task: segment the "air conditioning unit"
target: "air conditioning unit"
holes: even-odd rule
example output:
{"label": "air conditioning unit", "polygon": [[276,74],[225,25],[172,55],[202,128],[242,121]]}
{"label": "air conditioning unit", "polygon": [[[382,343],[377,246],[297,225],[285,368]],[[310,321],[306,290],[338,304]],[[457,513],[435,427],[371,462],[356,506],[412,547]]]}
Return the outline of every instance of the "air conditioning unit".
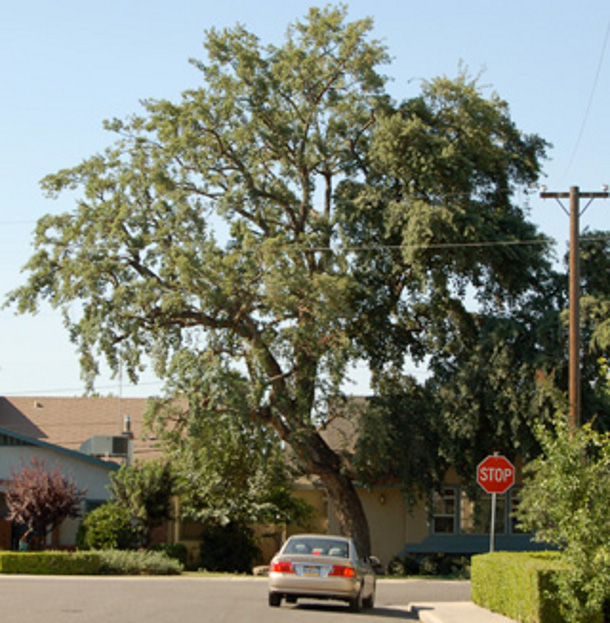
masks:
{"label": "air conditioning unit", "polygon": [[80,451],[90,456],[99,457],[119,457],[126,458],[129,454],[129,444],[131,440],[128,436],[119,436],[99,435],[91,438],[84,442],[80,447]]}

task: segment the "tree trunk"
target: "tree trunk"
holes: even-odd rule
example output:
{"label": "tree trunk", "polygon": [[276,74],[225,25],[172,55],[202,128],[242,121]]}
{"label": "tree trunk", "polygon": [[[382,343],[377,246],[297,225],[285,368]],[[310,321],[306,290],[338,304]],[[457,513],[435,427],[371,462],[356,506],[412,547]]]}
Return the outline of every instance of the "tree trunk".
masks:
{"label": "tree trunk", "polygon": [[370,532],[367,518],[359,496],[354,485],[353,478],[350,474],[350,466],[327,443],[317,431],[309,431],[309,434],[297,433],[292,435],[286,440],[294,450],[300,463],[307,473],[319,477],[331,501],[343,535],[353,537],[360,556],[369,556],[371,552]]}
{"label": "tree trunk", "polygon": [[340,473],[327,472],[319,475],[331,501],[342,531],[344,535],[351,536],[354,540],[358,551],[361,556],[370,556],[371,552],[370,532],[368,522],[362,504],[352,480]]}

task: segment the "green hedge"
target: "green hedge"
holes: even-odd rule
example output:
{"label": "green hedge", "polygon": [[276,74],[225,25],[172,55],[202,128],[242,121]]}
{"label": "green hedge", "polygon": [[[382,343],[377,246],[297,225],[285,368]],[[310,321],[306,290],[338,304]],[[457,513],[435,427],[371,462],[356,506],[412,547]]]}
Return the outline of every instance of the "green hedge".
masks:
{"label": "green hedge", "polygon": [[148,551],[107,550],[98,552],[100,559],[100,573],[108,575],[178,575],[182,573],[183,567],[181,563],[177,560],[169,557],[162,552]]}
{"label": "green hedge", "polygon": [[[473,556],[471,565],[472,601],[485,608],[525,623],[565,623],[559,612],[559,603],[557,598],[556,577],[565,567],[558,552],[518,553],[499,552],[495,553]],[[600,612],[599,622],[603,621],[603,616]]]}
{"label": "green hedge", "polygon": [[101,560],[99,555],[95,553],[81,552],[47,551],[41,552],[6,552],[0,553],[0,573],[12,574],[61,575],[96,575],[100,573]]}
{"label": "green hedge", "polygon": [[143,551],[102,550],[87,552],[48,551],[36,552],[0,552],[0,574],[67,575],[177,575],[182,572],[183,567],[181,563],[161,552]]}

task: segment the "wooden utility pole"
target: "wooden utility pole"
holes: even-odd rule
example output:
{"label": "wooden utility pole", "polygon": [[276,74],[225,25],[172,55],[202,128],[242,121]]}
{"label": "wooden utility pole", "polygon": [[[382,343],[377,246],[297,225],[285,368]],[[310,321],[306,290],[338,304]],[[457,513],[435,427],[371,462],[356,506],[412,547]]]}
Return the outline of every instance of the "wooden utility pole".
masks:
{"label": "wooden utility pole", "polygon": [[[580,426],[581,416],[580,345],[580,229],[579,220],[581,216],[595,198],[607,199],[610,194],[607,190],[600,192],[581,192],[578,186],[572,186],[568,192],[541,192],[540,197],[544,199],[549,198],[555,198],[570,219],[569,287],[569,400],[570,408],[569,419],[570,425],[573,429]],[[590,200],[581,212],[580,205],[581,197]],[[569,212],[561,202],[562,198],[570,200]]]}

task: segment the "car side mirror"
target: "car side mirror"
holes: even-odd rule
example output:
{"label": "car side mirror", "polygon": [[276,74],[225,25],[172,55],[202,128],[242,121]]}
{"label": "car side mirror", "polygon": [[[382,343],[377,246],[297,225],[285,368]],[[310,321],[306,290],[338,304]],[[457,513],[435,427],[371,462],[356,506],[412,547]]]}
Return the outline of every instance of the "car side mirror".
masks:
{"label": "car side mirror", "polygon": [[376,556],[372,555],[367,558],[367,561],[374,570],[378,574],[382,572],[383,570],[380,559]]}

